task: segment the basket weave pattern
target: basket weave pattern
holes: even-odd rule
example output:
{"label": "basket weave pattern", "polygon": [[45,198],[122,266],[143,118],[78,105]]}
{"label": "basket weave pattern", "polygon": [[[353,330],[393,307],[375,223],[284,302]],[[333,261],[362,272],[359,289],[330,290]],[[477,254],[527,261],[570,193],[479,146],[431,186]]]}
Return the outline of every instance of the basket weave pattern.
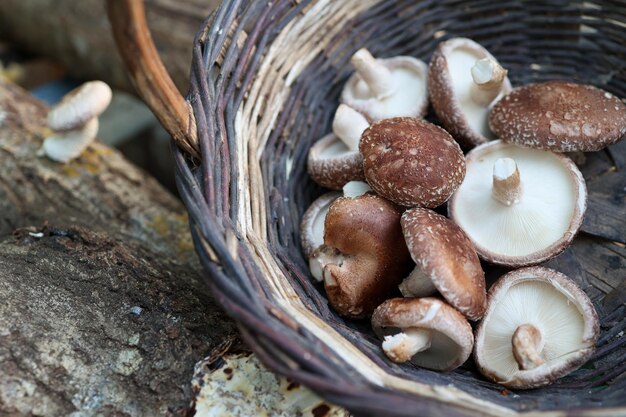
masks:
{"label": "basket weave pattern", "polygon": [[328,132],[342,86],[350,72],[349,58],[359,47],[368,47],[375,56],[412,55],[427,61],[438,42],[454,36],[470,37],[485,46],[507,68],[513,85],[558,78],[594,84],[622,97],[626,96],[626,3],[614,1],[406,1],[342,0],[250,2],[233,0],[225,2],[208,21],[195,40],[189,100],[194,111],[203,161],[198,167],[175,148],[178,187],[188,209],[196,249],[207,272],[207,281],[219,302],[239,322],[242,336],[270,368],[309,386],[329,400],[362,413],[381,415],[513,415],[525,411],[600,409],[605,416],[626,413],[626,378],[615,378],[626,371],[626,339],[615,336],[626,327],[624,303],[603,304],[605,293],[626,293],[610,280],[605,288],[589,282],[584,273],[574,277],[597,305],[603,327],[596,354],[587,366],[551,386],[537,390],[507,393],[478,374],[472,362],[453,372],[445,374],[391,363],[385,358],[367,322],[346,322],[329,308],[320,287],[313,284],[300,248],[298,229],[302,213],[322,190],[310,181],[306,172],[306,157],[311,144]]}

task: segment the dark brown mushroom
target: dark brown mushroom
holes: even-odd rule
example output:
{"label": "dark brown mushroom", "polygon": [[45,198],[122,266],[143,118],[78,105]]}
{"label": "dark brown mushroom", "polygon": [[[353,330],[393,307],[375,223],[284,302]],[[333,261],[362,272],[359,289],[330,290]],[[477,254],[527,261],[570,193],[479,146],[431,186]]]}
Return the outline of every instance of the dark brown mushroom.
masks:
{"label": "dark brown mushroom", "polygon": [[516,89],[494,106],[491,112],[489,121],[491,129],[504,141],[520,145],[558,152],[598,151],[620,140],[626,133],[626,105],[617,97],[608,92],[592,86],[563,81],[551,81],[542,83],[530,84]]}
{"label": "dark brown mushroom", "polygon": [[465,175],[465,160],[460,147],[446,131],[428,122],[413,118],[391,118],[372,124],[362,135],[359,149],[363,158],[364,170],[367,181],[375,192],[402,206],[419,206],[431,208],[443,204],[460,185]]}
{"label": "dark brown mushroom", "polygon": [[[334,201],[331,205],[325,221],[324,245],[320,250],[323,262],[314,268],[321,271],[330,305],[340,314],[351,318],[362,318],[370,315],[377,305],[387,298],[412,268],[412,262],[402,235],[400,223],[401,212],[396,206],[379,196],[370,193],[354,198],[341,197]],[[311,257],[312,262],[319,258],[318,253]]]}
{"label": "dark brown mushroom", "polygon": [[479,320],[485,312],[486,304],[485,276],[476,252],[471,242],[459,227],[452,221],[430,210],[421,208],[412,208],[403,214],[401,220],[404,236],[413,259],[417,264],[413,272],[400,284],[400,290],[405,297],[422,297],[431,295],[437,291],[455,308],[470,320]]}

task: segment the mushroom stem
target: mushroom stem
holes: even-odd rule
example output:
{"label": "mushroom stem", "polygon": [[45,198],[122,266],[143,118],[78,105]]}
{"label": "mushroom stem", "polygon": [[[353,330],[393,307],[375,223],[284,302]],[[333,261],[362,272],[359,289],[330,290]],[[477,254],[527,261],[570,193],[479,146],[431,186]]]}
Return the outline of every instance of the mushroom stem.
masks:
{"label": "mushroom stem", "polygon": [[511,158],[500,158],[495,161],[493,168],[493,177],[492,196],[501,203],[507,206],[518,203],[520,201],[523,191],[518,168],[516,162]]}
{"label": "mushroom stem", "polygon": [[363,48],[355,53],[351,59],[351,64],[355,67],[357,72],[367,85],[372,95],[378,99],[383,99],[392,95],[395,91],[395,86],[389,69],[372,56],[367,49]]}
{"label": "mushroom stem", "polygon": [[370,125],[364,116],[350,107],[344,104],[340,104],[336,111],[333,121],[332,128],[334,134],[341,139],[350,150],[358,152],[361,135],[365,129]]}
{"label": "mushroom stem", "polygon": [[471,73],[474,83],[471,92],[472,99],[478,104],[484,106],[488,106],[501,92],[507,72],[498,62],[490,58],[484,58],[475,61],[474,65],[471,69]]}
{"label": "mushroom stem", "polygon": [[513,334],[512,341],[513,354],[518,364],[520,370],[529,370],[537,367],[544,363],[541,353],[544,346],[544,342],[540,331],[534,326],[530,324],[523,324],[518,327]]}
{"label": "mushroom stem", "polygon": [[404,297],[427,297],[437,292],[436,288],[431,280],[417,265],[410,274],[403,281],[399,286],[400,291]]}
{"label": "mushroom stem", "polygon": [[401,363],[408,361],[416,354],[430,348],[432,335],[432,331],[418,328],[408,328],[401,332],[393,335],[385,336],[382,344],[382,348],[386,355],[394,362]]}
{"label": "mushroom stem", "polygon": [[372,190],[368,183],[361,181],[350,181],[343,186],[343,197],[349,197],[354,198],[362,195]]}

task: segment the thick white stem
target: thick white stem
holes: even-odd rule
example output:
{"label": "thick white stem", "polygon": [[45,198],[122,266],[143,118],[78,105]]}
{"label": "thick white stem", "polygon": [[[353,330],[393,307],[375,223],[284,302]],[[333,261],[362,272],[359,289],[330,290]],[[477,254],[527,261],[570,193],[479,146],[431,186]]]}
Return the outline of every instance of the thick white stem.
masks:
{"label": "thick white stem", "polygon": [[408,277],[407,276],[399,286],[400,291],[404,297],[427,297],[437,292],[437,291],[430,278],[422,272],[422,271],[417,265]]}
{"label": "thick white stem", "polygon": [[524,324],[519,326],[513,334],[512,339],[512,344],[513,354],[518,364],[520,370],[527,370],[536,368],[546,361],[540,356],[545,344],[540,330],[536,327],[530,324]]}
{"label": "thick white stem", "polygon": [[371,93],[375,98],[380,99],[388,97],[394,93],[396,89],[390,70],[383,64],[374,58],[367,49],[363,48],[355,53],[351,59],[351,63],[356,69],[358,73],[367,85]]}
{"label": "thick white stem", "polygon": [[408,328],[403,331],[394,335],[386,336],[382,344],[382,348],[386,355],[394,362],[401,363],[408,361],[416,354],[430,348],[432,336],[432,331],[418,328]]}
{"label": "thick white stem", "polygon": [[363,195],[369,191],[371,191],[371,188],[368,183],[361,181],[350,181],[343,186],[343,196],[352,198],[357,197]]}
{"label": "thick white stem", "polygon": [[341,139],[348,148],[353,151],[358,151],[360,139],[363,132],[370,125],[364,116],[350,107],[344,104],[340,104],[337,109],[333,120],[332,129],[334,134]]}
{"label": "thick white stem", "polygon": [[510,206],[519,202],[522,196],[523,189],[522,186],[519,171],[515,161],[511,158],[500,158],[495,161],[493,169],[493,176],[492,195],[494,199],[505,205]]}
{"label": "thick white stem", "polygon": [[474,83],[471,92],[472,99],[478,104],[486,107],[495,100],[502,90],[507,72],[497,61],[489,58],[484,58],[476,61],[471,69],[471,73]]}

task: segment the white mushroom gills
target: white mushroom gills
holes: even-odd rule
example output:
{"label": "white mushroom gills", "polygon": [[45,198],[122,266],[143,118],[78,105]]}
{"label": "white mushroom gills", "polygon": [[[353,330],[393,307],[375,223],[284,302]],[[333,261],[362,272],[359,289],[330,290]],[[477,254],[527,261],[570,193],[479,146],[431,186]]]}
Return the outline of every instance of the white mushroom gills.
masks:
{"label": "white mushroom gills", "polygon": [[[584,186],[577,178],[582,179],[582,175],[573,173],[572,168],[556,155],[551,152],[519,147],[494,141],[476,148],[469,155],[466,175],[463,182],[451,199],[452,210],[451,215],[453,219],[473,241],[479,252],[488,252],[499,257],[517,257],[528,256],[550,247],[569,233],[573,219],[577,213],[584,211],[586,195]],[[516,203],[507,204],[494,197],[494,168],[499,177],[508,178],[502,172],[511,172],[511,162],[495,163],[503,158],[509,158],[514,161],[520,175],[520,185],[523,189]]]}
{"label": "white mushroom gills", "polygon": [[85,124],[82,128],[64,132],[55,133],[45,138],[42,146],[38,152],[39,156],[45,156],[57,162],[66,163],[80,156],[83,151],[96,137],[99,126],[98,118],[94,117]]}
{"label": "white mushroom gills", "polygon": [[352,151],[358,151],[360,139],[363,132],[369,125],[367,119],[360,113],[345,104],[340,104],[337,109],[333,120],[332,129],[334,134]]}
{"label": "white mushroom gills", "polygon": [[[578,350],[588,348],[588,343],[583,340],[584,326],[584,318],[576,303],[550,283],[532,279],[532,275],[528,275],[527,280],[519,281],[507,289],[502,291],[490,302],[494,304],[483,320],[483,332],[480,355],[483,366],[487,365],[499,381],[508,381],[526,369],[534,369],[534,365],[542,361],[548,364],[554,361],[564,361],[575,355]],[[531,327],[538,329],[542,339],[538,340]]]}
{"label": "white mushroom gills", "polygon": [[500,158],[495,161],[493,168],[493,183],[492,194],[495,199],[506,206],[519,203],[522,195],[522,187],[519,170],[514,159],[506,157],[508,158]]}
{"label": "white mushroom gills", "polygon": [[421,269],[419,266],[416,266],[406,279],[405,278],[399,286],[400,291],[404,297],[419,297],[417,298],[426,297],[435,294],[437,290],[432,281]]}
{"label": "white mushroom gills", "polygon": [[363,48],[354,53],[350,61],[367,86],[371,94],[378,99],[383,99],[389,97],[397,90],[390,70],[381,63],[375,58],[371,54],[367,49]]}
{"label": "white mushroom gills", "polygon": [[501,92],[506,78],[507,72],[498,62],[490,58],[483,58],[475,61],[474,65],[471,69],[471,73],[473,82],[471,93],[473,100],[478,104],[486,107],[496,99]]}
{"label": "white mushroom gills", "polygon": [[449,75],[452,82],[453,93],[457,100],[469,127],[489,140],[494,137],[488,126],[488,115],[491,103],[495,101],[500,94],[508,89],[509,85],[506,75],[506,71],[478,45],[464,39],[460,39],[451,44],[446,56]]}
{"label": "white mushroom gills", "polygon": [[518,364],[520,370],[528,370],[536,368],[545,362],[541,355],[545,342],[539,329],[535,326],[531,324],[523,324],[518,327],[513,334],[511,340],[514,357]]}
{"label": "white mushroom gills", "polygon": [[382,349],[389,358],[395,362],[401,363],[408,361],[416,354],[430,348],[432,337],[432,330],[417,328],[408,328],[401,332],[393,335],[385,336],[382,345]]}

